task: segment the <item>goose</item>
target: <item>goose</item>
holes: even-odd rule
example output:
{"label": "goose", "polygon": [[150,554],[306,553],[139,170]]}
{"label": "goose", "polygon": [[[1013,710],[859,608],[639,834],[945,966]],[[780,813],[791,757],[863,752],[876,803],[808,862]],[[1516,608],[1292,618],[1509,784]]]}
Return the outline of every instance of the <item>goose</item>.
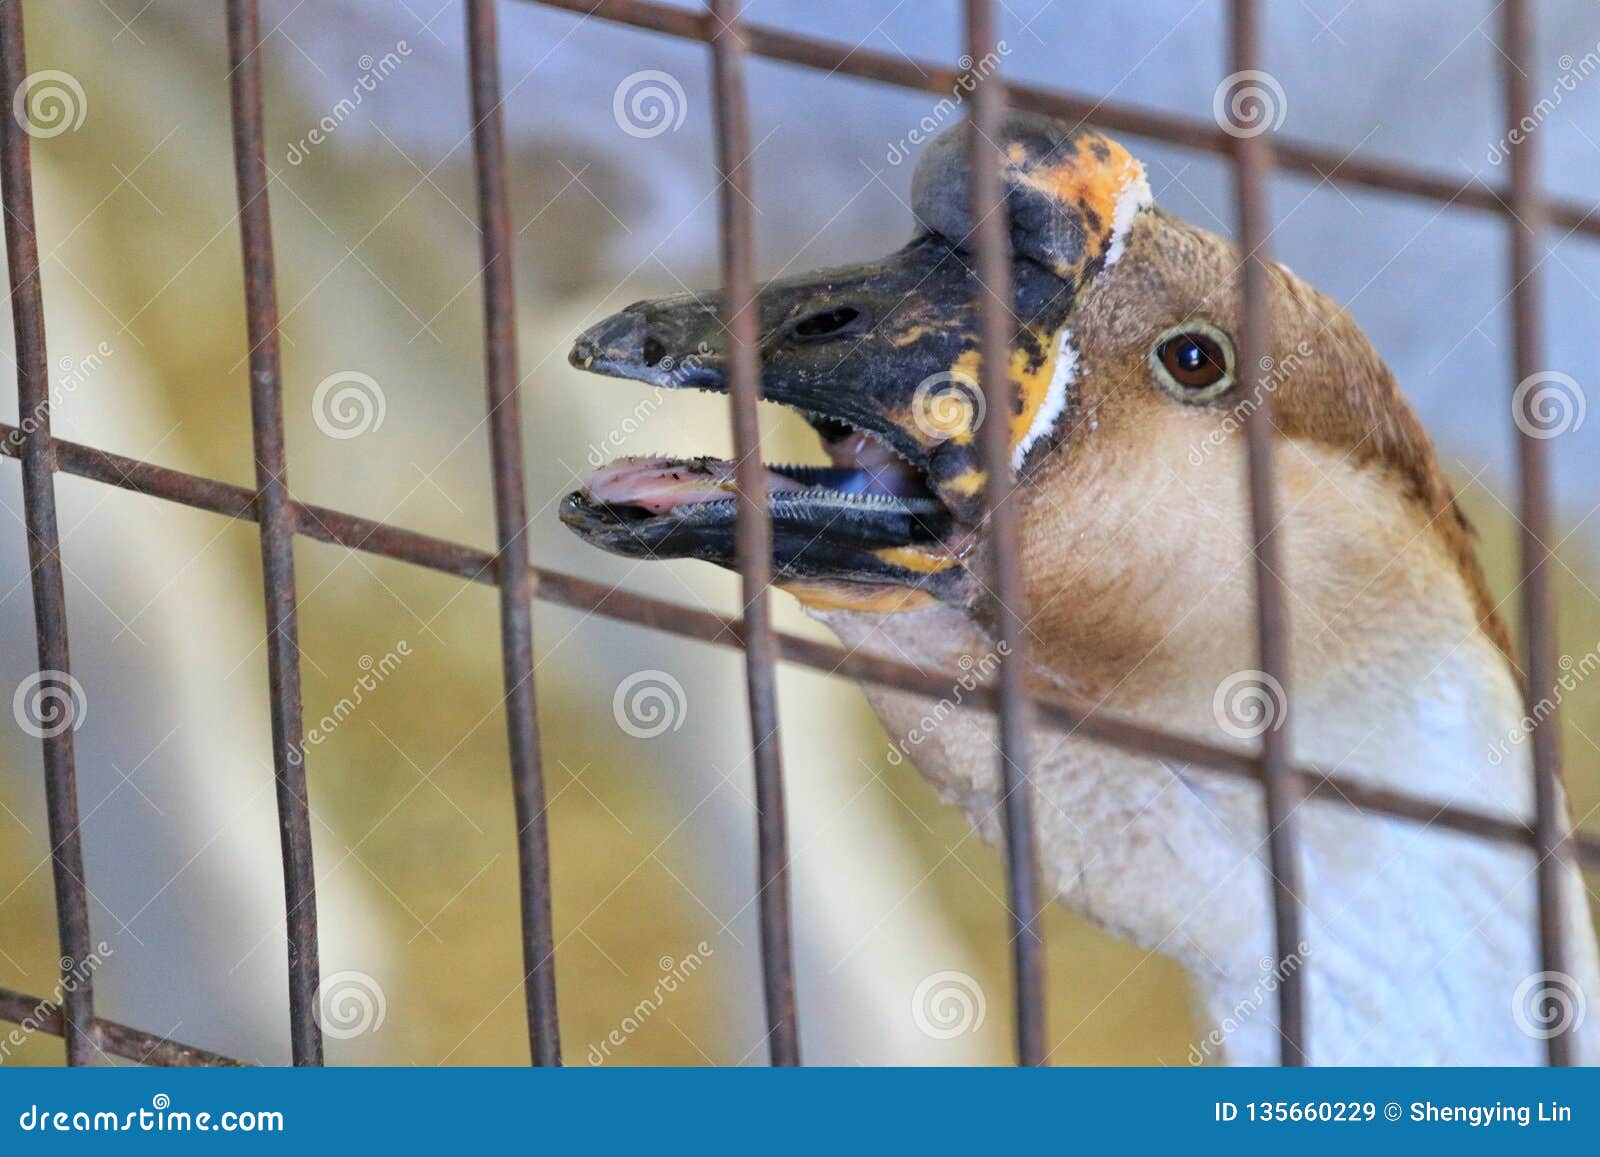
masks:
{"label": "goose", "polygon": [[[953,690],[997,664],[981,507],[985,477],[974,432],[983,420],[1008,420],[1021,544],[1028,686],[1175,732],[1248,750],[1282,717],[1281,693],[1257,666],[1243,418],[1270,393],[1280,440],[1275,477],[1288,604],[1293,759],[1373,785],[1526,822],[1533,812],[1530,761],[1511,643],[1432,445],[1387,368],[1346,311],[1279,264],[1269,268],[1270,356],[1254,367],[1237,364],[1236,247],[1156,206],[1142,165],[1120,144],[1091,129],[1013,110],[1000,133],[1014,279],[1011,412],[984,415],[964,129],[955,126],[928,143],[912,174],[913,239],[883,259],[771,281],[758,294],[762,394],[808,418],[832,465],[767,467],[776,581],[851,648],[948,674]],[[1041,728],[1030,739],[1044,893],[1145,950],[1173,956],[1191,980],[1199,1034],[1191,1062],[1276,1064],[1280,1046],[1274,993],[1288,968],[1305,970],[1311,1063],[1330,1065],[1540,1064],[1552,1028],[1571,1027],[1579,1060],[1600,1062],[1600,966],[1583,881],[1574,868],[1561,878],[1570,973],[1540,973],[1534,855],[1524,849],[1312,799],[1300,805],[1304,941],[1275,958],[1261,794],[1256,785]],[[635,457],[604,465],[561,504],[562,522],[592,545],[632,558],[695,558],[734,567],[734,467],[724,460]],[[583,370],[670,388],[725,390],[726,346],[718,296],[687,294],[632,304],[578,337],[570,360]],[[993,715],[888,689],[865,690],[895,748],[992,843],[1002,838]]]}

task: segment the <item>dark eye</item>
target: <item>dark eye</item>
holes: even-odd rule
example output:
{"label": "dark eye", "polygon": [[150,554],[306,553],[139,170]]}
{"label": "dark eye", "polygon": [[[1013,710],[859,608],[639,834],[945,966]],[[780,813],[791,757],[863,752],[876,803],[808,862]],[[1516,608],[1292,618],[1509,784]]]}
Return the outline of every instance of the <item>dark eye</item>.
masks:
{"label": "dark eye", "polygon": [[1158,381],[1170,393],[1186,401],[1202,401],[1218,396],[1232,384],[1232,344],[1225,333],[1213,326],[1201,323],[1181,327],[1162,335],[1151,351],[1151,363]]}

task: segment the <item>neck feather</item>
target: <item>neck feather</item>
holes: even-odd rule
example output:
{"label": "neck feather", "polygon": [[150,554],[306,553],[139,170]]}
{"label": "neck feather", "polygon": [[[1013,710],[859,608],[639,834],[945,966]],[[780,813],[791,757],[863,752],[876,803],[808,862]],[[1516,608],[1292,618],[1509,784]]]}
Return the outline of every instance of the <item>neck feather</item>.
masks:
{"label": "neck feather", "polygon": [[[1283,967],[1305,970],[1315,1064],[1539,1064],[1545,1043],[1535,1034],[1541,985],[1522,991],[1539,971],[1534,863],[1531,854],[1415,823],[1366,815],[1333,804],[1309,802],[1297,813],[1304,859],[1304,945]],[[1277,986],[1260,793],[1240,781],[1040,730],[1032,743],[1044,877],[1058,899],[1114,933],[1184,964],[1194,984],[1199,1024],[1191,1060],[1235,1064],[1275,1064]],[[1303,647],[1293,667],[1295,760],[1431,799],[1524,820],[1532,814],[1526,744],[1506,744],[1522,712],[1510,668],[1486,634],[1434,634],[1452,645],[1393,645],[1376,631],[1363,655],[1332,665]],[[868,697],[896,743],[948,800],[958,804],[991,842],[1000,837],[992,717],[937,708],[914,696],[868,689]],[[988,668],[993,645],[968,617],[938,608],[890,617],[837,612],[821,616],[847,644],[951,673],[953,691],[964,672]],[[1231,672],[1192,655],[1180,682],[1166,679],[1160,662],[1125,679],[1105,699],[1106,709],[1215,742],[1221,738],[1209,691]],[[1582,989],[1589,1004],[1600,1010],[1600,974],[1582,881],[1574,874],[1565,883],[1573,980],[1554,984]],[[1600,1016],[1592,1016],[1579,1054],[1600,1061]]]}

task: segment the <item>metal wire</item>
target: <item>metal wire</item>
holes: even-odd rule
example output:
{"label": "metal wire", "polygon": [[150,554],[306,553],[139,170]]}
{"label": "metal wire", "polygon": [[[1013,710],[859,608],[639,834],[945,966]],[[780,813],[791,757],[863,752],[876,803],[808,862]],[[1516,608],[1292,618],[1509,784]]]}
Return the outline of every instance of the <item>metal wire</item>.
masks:
{"label": "metal wire", "polygon": [[[80,1024],[92,1032],[99,1052],[145,1064],[167,1066],[239,1066],[241,1062],[217,1053],[180,1043],[111,1021],[96,1018]],[[68,1041],[74,1038],[59,1005],[4,988],[0,988],[0,1018],[36,1031],[58,1036],[68,1033]]]}
{"label": "metal wire", "polygon": [[[1279,696],[1277,713],[1263,733],[1261,761],[1271,899],[1273,905],[1281,1064],[1296,1067],[1307,1063],[1305,970],[1286,964],[1301,942],[1301,868],[1296,811],[1304,793],[1291,762],[1292,699],[1289,672],[1288,627],[1281,559],[1275,529],[1280,524],[1273,471],[1275,437],[1274,400],[1270,390],[1257,388],[1258,403],[1245,423],[1253,564],[1257,601],[1257,641],[1261,680]],[[1241,374],[1254,374],[1270,347],[1266,270],[1268,228],[1265,185],[1271,164],[1268,136],[1247,131],[1236,138],[1233,154],[1241,263],[1239,273],[1240,306],[1236,363]],[[1254,0],[1232,0],[1232,72],[1249,73],[1259,68],[1259,14]]]}
{"label": "metal wire", "polygon": [[469,0],[467,11],[470,86],[481,239],[482,278],[484,287],[486,371],[497,545],[494,570],[500,595],[502,665],[517,834],[525,999],[532,1060],[539,1065],[560,1064],[548,839],[534,678],[530,571],[519,399],[511,221],[506,188],[504,131],[501,104],[495,0]]}
{"label": "metal wire", "polygon": [[290,1042],[294,1065],[321,1065],[323,1058],[321,1031],[315,1012],[319,980],[315,881],[302,730],[302,712],[293,545],[295,510],[288,497],[275,276],[263,133],[258,0],[228,0],[227,15],[234,156],[244,263],[250,398],[266,613],[271,728],[286,901]]}
{"label": "metal wire", "polygon": [[755,289],[748,108],[744,83],[744,48],[736,0],[712,0],[707,15],[714,26],[711,39],[720,214],[721,261],[724,286],[723,323],[728,333],[729,394],[733,425],[737,489],[736,556],[742,584],[748,700],[755,779],[757,819],[758,898],[763,984],[771,1063],[784,1067],[800,1064],[795,1001],[786,821],[774,671],[777,649],[770,612],[772,533],[757,409],[761,390]]}
{"label": "metal wire", "polygon": [[[529,578],[536,598],[551,604],[719,646],[742,649],[746,628],[741,620],[612,587],[555,570],[533,567]],[[305,537],[490,585],[495,582],[493,553],[321,506],[298,504],[297,532]],[[1247,781],[1261,782],[1260,760],[1255,756],[1183,736],[1172,735],[1079,702],[1035,697],[1033,704],[1039,724],[1121,749],[1211,770]],[[60,439],[52,442],[58,469],[73,475],[245,521],[257,519],[251,490]],[[1402,819],[1531,849],[1535,846],[1532,826],[1482,812],[1370,786],[1340,774],[1302,765],[1298,768],[1311,798],[1375,815]],[[851,651],[807,638],[776,631],[780,660],[854,681],[936,698],[949,692],[947,679],[909,665]],[[1600,837],[1581,835],[1574,837],[1583,866],[1600,872]],[[977,709],[996,710],[999,693],[980,686],[965,699]],[[0,455],[18,457],[11,426],[0,423]]]}
{"label": "metal wire", "polygon": [[[939,94],[956,85],[956,70],[739,22],[733,0],[697,12],[639,0],[528,0],[712,45],[722,199],[722,252],[741,504],[738,532],[746,608],[737,620],[528,565],[511,265],[494,0],[468,0],[468,44],[485,290],[486,356],[497,537],[494,553],[292,499],[285,477],[267,176],[263,155],[257,0],[228,0],[232,105],[246,276],[257,488],[250,490],[50,437],[45,341],[27,135],[13,117],[0,118],[0,160],[22,423],[0,427],[0,454],[21,461],[41,671],[70,674],[52,475],[56,470],[260,525],[268,612],[270,684],[288,915],[291,1043],[296,1063],[317,1063],[322,1047],[311,1012],[316,994],[315,894],[301,748],[292,535],[398,560],[498,588],[518,841],[530,1045],[536,1062],[559,1062],[546,836],[532,667],[531,598],[746,652],[757,788],[763,969],[773,1063],[797,1063],[786,847],[773,673],[776,658],[862,682],[937,697],[949,691],[942,679],[909,666],[774,631],[766,603],[770,534],[754,409],[758,394],[748,167],[749,129],[741,66],[746,53]],[[1027,722],[1262,784],[1268,807],[1278,954],[1298,935],[1292,808],[1300,797],[1530,848],[1539,856],[1540,944],[1547,969],[1565,960],[1558,893],[1564,856],[1600,872],[1600,838],[1568,833],[1559,805],[1557,734],[1548,726],[1535,729],[1536,820],[1534,825],[1366,785],[1289,760],[1287,732],[1254,755],[1187,738],[1061,698],[1028,698],[1016,662],[1005,663],[998,689],[981,689],[968,702],[1000,715],[1011,913],[1021,934],[1039,914],[1026,765]],[[1599,207],[1543,198],[1527,142],[1513,151],[1509,187],[1462,184],[1442,174],[1348,157],[1295,140],[1241,142],[1206,122],[993,79],[975,87],[975,126],[994,126],[1003,103],[1233,157],[1238,172],[1243,300],[1240,365],[1266,345],[1261,269],[1268,167],[1510,217],[1517,375],[1537,371],[1542,338],[1535,288],[1537,230],[1546,223],[1600,237]],[[95,1017],[89,984],[66,985],[64,1007],[0,988],[0,1017],[65,1037],[69,1063],[88,1063],[96,1051],[153,1064],[233,1064],[230,1058]],[[1546,567],[1551,520],[1545,445],[1525,435],[1519,441],[1529,698],[1553,684],[1553,615]],[[75,961],[90,955],[70,727],[43,741],[61,953]],[[973,142],[974,210],[979,230],[984,391],[1005,397],[1006,237],[991,150]],[[1280,585],[1273,557],[1269,426],[1253,419],[1248,428],[1263,671],[1282,681],[1288,667]],[[985,445],[1002,630],[1021,604],[1008,504],[998,500],[1008,457]],[[1016,961],[1019,1058],[1040,1059],[1044,1023],[1042,943],[1019,934]],[[1529,106],[1531,19],[1525,0],[1507,0],[1502,29],[1509,120]],[[0,85],[13,92],[27,74],[20,0],[0,0]],[[1308,1041],[1297,988],[1281,985],[1285,1064],[1303,1058]],[[1255,4],[1233,0],[1234,67],[1250,68],[1258,53]],[[989,3],[968,0],[966,31],[976,61],[995,39]],[[1551,1063],[1570,1061],[1570,1039],[1550,1038]]]}
{"label": "metal wire", "polygon": [[[1033,785],[1030,776],[1029,730],[1032,713],[1028,699],[1019,523],[1011,465],[1010,428],[1014,389],[1009,375],[1013,296],[1008,216],[1002,179],[1003,154],[999,145],[1006,93],[993,74],[973,87],[968,133],[971,208],[977,252],[980,335],[980,389],[989,418],[978,427],[985,473],[984,509],[996,646],[1004,656],[999,668],[997,721],[1001,799],[1012,941],[1017,1056],[1021,1065],[1042,1066],[1046,1059],[1045,945],[1038,925],[1041,909]],[[990,0],[966,0],[966,53],[973,62],[998,59],[994,10]]]}
{"label": "metal wire", "polygon": [[[1374,160],[1273,134],[1275,168],[1340,185],[1369,188],[1436,202],[1452,207],[1511,215],[1511,189],[1402,164]],[[822,72],[868,80],[945,97],[955,90],[960,73],[941,61],[878,53],[861,46],[810,37],[748,22],[743,26],[750,53]],[[1012,106],[1147,139],[1229,156],[1235,140],[1212,121],[1158,111],[1052,87],[1012,84],[1006,89]],[[710,32],[697,13],[646,0],[521,0],[530,3],[684,39],[706,39]],[[1600,237],[1600,206],[1568,199],[1549,199],[1546,203],[1550,224],[1585,236]]]}
{"label": "metal wire", "polygon": [[[1538,938],[1542,970],[1552,973],[1567,973],[1566,926],[1562,898],[1570,846],[1560,787],[1560,759],[1557,705],[1548,698],[1557,681],[1554,598],[1548,568],[1553,542],[1547,441],[1533,436],[1519,423],[1517,442],[1519,476],[1520,578],[1525,644],[1525,698],[1530,717],[1543,719],[1531,733],[1533,763],[1539,924]],[[1520,134],[1510,152],[1512,221],[1509,228],[1509,275],[1511,282],[1514,375],[1521,382],[1540,371],[1543,361],[1543,332],[1537,246],[1546,213],[1537,181],[1537,156],[1531,134]],[[1526,0],[1508,0],[1502,10],[1501,50],[1507,123],[1514,131],[1532,104],[1533,16]],[[1546,1041],[1550,1065],[1573,1064],[1572,1026],[1563,1018]]]}
{"label": "metal wire", "polygon": [[[54,489],[50,425],[49,371],[32,192],[29,136],[18,116],[0,116],[0,169],[16,354],[19,418],[25,427],[9,436],[6,443],[21,459],[24,512],[39,657],[38,686],[71,682],[64,587]],[[90,958],[90,927],[77,799],[74,740],[76,702],[69,693],[64,702],[65,715],[43,731],[43,751],[46,798],[64,997],[62,1032],[68,1065],[91,1064],[96,1050],[92,983],[66,981],[78,964]],[[18,92],[27,74],[21,0],[4,0],[0,13],[0,84],[6,92]]]}

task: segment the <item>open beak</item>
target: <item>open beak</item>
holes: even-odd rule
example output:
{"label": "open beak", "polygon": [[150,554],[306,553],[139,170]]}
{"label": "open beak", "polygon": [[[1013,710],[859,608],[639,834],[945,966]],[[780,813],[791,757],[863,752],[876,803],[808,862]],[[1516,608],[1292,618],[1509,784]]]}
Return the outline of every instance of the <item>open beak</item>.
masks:
{"label": "open beak", "polygon": [[[961,560],[969,552],[981,512],[982,473],[975,434],[985,408],[977,387],[975,281],[967,255],[931,235],[874,264],[828,270],[767,284],[758,295],[762,396],[800,411],[816,431],[832,464],[826,467],[771,466],[767,478],[774,529],[775,576],[779,582],[828,582],[911,587],[948,600],[966,597]],[[587,540],[617,553],[647,557],[694,557],[733,566],[734,465],[710,459],[679,461],[651,458],[617,461],[598,471],[562,504],[563,521]],[[569,357],[580,368],[668,389],[726,390],[727,343],[717,297],[678,296],[633,304],[580,335]],[[1061,327],[1072,302],[1058,278],[1036,268],[1018,277],[1019,316],[1052,314],[1051,332]]]}
{"label": "open beak", "polygon": [[[978,535],[985,478],[976,434],[984,420],[1008,420],[1017,469],[1062,436],[1072,361],[1068,326],[1081,288],[1109,246],[1095,231],[1111,220],[1070,207],[1041,215],[1030,208],[1028,186],[1013,201],[1013,345],[1009,371],[1017,393],[1008,413],[989,415],[979,386],[978,280],[964,242],[971,230],[946,185],[965,186],[964,153],[958,140],[930,145],[914,185],[922,231],[909,245],[875,262],[820,271],[765,284],[757,298],[762,397],[800,411],[815,429],[832,465],[828,467],[768,466],[776,581],[798,587],[900,588],[947,601],[966,602],[972,587],[963,565]],[[577,534],[605,549],[635,557],[694,557],[734,567],[735,480],[731,462],[645,458],[612,462],[564,500],[560,517]],[[726,390],[728,345],[718,296],[681,295],[632,304],[578,336],[569,358],[576,367],[668,389]],[[1015,121],[1016,156],[1038,155],[1058,167],[1103,164],[1082,134],[1064,136],[1055,122]]]}

